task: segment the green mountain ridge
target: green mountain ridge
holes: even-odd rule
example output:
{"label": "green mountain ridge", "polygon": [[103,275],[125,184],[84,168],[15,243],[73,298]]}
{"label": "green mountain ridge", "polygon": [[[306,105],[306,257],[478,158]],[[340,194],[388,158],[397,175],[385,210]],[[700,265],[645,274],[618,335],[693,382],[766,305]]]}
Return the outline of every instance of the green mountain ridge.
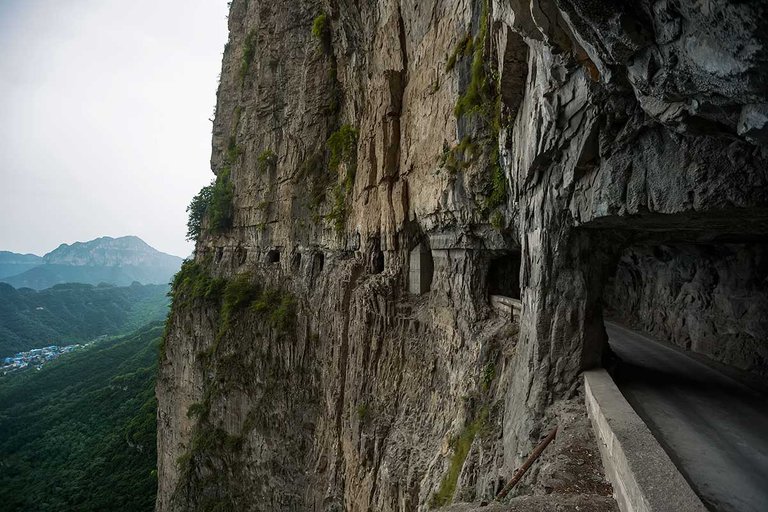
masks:
{"label": "green mountain ridge", "polygon": [[167,314],[169,301],[167,294],[169,285],[145,285],[135,284],[126,287],[106,286],[95,286],[87,284],[63,284],[41,291],[24,288],[18,290],[7,284],[0,282],[0,357],[5,357],[23,351],[53,344],[63,345],[85,341],[104,335],[125,334],[151,321],[164,319]]}
{"label": "green mountain ridge", "polygon": [[64,356],[41,369],[0,377],[0,508],[5,511],[74,511],[83,512],[112,510],[149,511],[153,509],[156,490],[156,402],[154,394],[158,344],[163,331],[162,322],[155,322],[121,338],[100,342],[93,346]]}
{"label": "green mountain ridge", "polygon": [[78,266],[58,264],[45,264],[26,271],[19,275],[3,278],[2,281],[16,288],[31,288],[37,290],[43,290],[59,284],[70,283],[80,283],[94,285],[106,283],[118,286],[127,286],[135,282],[139,282],[143,284],[153,284],[168,283],[178,268],[177,266],[160,268],[143,266]]}

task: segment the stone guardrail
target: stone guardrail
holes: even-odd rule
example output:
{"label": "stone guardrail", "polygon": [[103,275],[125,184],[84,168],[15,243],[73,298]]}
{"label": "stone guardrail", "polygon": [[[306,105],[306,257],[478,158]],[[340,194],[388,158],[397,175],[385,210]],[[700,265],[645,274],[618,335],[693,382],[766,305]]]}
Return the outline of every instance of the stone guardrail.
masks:
{"label": "stone guardrail", "polygon": [[610,375],[603,368],[584,372],[586,406],[595,433],[607,476],[614,489],[614,496],[622,512],[707,512],[703,504],[642,420],[623,396]]}

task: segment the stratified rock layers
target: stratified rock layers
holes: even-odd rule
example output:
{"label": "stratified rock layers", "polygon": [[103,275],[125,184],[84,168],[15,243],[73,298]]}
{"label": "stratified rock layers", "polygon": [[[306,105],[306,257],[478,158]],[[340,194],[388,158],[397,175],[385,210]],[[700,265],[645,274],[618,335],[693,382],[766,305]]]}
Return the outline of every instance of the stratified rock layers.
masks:
{"label": "stratified rock layers", "polygon": [[[592,510],[612,510],[580,399],[579,372],[600,362],[605,342],[603,305],[616,317],[729,364],[765,374],[765,243],[768,227],[767,7],[756,2],[534,0],[454,1],[368,0],[353,2],[233,0],[213,131],[212,169],[233,185],[233,223],[223,230],[205,226],[186,282],[177,286],[158,379],[158,510],[281,510],[412,511],[491,498],[534,445],[557,423],[562,432],[516,492],[540,497],[519,501],[519,508],[592,503]],[[520,314],[490,307],[489,294],[521,299]]]}

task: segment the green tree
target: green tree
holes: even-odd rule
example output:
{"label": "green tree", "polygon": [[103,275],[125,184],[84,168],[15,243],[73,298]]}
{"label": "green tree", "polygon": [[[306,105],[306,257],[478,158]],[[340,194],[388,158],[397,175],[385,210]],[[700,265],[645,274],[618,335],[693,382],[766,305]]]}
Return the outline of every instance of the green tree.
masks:
{"label": "green tree", "polygon": [[188,229],[186,239],[190,241],[195,241],[201,235],[203,220],[211,202],[213,194],[214,184],[213,184],[204,187],[194,197],[188,206],[186,210],[189,216],[187,225]]}

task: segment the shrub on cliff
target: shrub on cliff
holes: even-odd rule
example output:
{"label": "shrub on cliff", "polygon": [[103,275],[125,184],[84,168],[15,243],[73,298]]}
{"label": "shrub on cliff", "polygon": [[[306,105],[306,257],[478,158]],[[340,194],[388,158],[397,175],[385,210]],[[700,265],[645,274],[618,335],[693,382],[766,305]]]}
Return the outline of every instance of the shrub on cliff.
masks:
{"label": "shrub on cliff", "polygon": [[277,164],[277,155],[270,149],[265,149],[258,155],[257,160],[257,168],[260,173],[264,173],[270,170],[274,169]]}
{"label": "shrub on cliff", "polygon": [[198,239],[202,233],[205,217],[209,218],[208,229],[214,233],[220,233],[232,227],[234,212],[233,202],[234,192],[234,187],[230,179],[230,169],[226,167],[219,172],[217,177],[210,185],[203,187],[193,199],[187,208],[188,217],[187,228],[188,226],[187,239],[193,241]]}
{"label": "shrub on cliff", "polygon": [[190,241],[194,241],[198,239],[202,232],[203,220],[211,202],[214,187],[213,184],[203,187],[193,198],[186,210],[189,215],[187,225],[188,229],[186,239]]}
{"label": "shrub on cliff", "polygon": [[214,184],[210,207],[210,227],[213,232],[219,233],[231,228],[234,214],[233,200],[234,194],[234,187],[230,179],[230,172],[229,168],[225,168],[220,171]]}
{"label": "shrub on cliff", "polygon": [[342,163],[346,164],[349,170],[354,168],[356,158],[357,140],[358,134],[356,129],[349,125],[342,125],[339,129],[331,134],[327,141],[328,148],[330,153],[329,165],[331,169],[337,169]]}
{"label": "shrub on cliff", "polygon": [[326,13],[321,13],[313,19],[312,31],[312,35],[320,41],[324,50],[329,51],[331,44],[331,35],[330,24],[328,16]]}
{"label": "shrub on cliff", "polygon": [[343,230],[346,219],[346,198],[353,188],[356,170],[356,156],[358,136],[357,130],[349,125],[342,125],[339,129],[331,134],[327,141],[327,145],[329,152],[329,167],[333,170],[338,170],[342,163],[346,165],[346,172],[343,183],[338,183],[333,191],[333,202],[331,210],[327,216],[336,231],[339,235]]}
{"label": "shrub on cliff", "polygon": [[241,61],[240,74],[241,86],[250,69],[251,64],[255,56],[256,51],[257,35],[253,30],[247,34],[244,42]]}
{"label": "shrub on cliff", "polygon": [[213,278],[205,268],[204,264],[201,264],[194,260],[186,260],[179,271],[174,277],[170,294],[171,297],[175,303],[181,303],[186,300],[203,299],[217,301],[221,298],[226,282],[221,278]]}

